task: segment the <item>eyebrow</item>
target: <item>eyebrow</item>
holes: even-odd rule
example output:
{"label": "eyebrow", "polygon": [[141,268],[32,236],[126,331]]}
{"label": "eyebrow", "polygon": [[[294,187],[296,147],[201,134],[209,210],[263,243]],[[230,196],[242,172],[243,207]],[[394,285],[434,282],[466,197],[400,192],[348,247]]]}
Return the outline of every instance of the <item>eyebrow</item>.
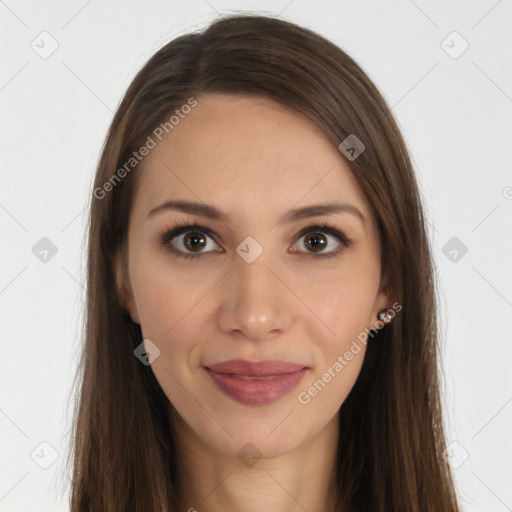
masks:
{"label": "eyebrow", "polygon": [[[366,219],[360,210],[354,206],[346,203],[331,203],[309,205],[289,210],[278,220],[277,224],[287,224],[310,217],[343,213],[348,213],[354,215],[364,223]],[[184,200],[169,200],[149,211],[146,217],[152,217],[157,214],[168,211],[179,211],[185,213],[201,216],[226,223],[231,217],[214,206],[199,202]]]}

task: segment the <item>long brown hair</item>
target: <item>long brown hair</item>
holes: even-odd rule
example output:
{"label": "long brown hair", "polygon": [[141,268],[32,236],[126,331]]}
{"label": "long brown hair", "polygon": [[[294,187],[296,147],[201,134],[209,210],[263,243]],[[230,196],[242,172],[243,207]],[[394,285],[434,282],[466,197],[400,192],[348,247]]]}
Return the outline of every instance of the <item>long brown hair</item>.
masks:
{"label": "long brown hair", "polygon": [[458,508],[449,467],[443,456],[445,441],[440,403],[435,275],[419,191],[404,140],[386,102],[360,66],[339,47],[315,33],[289,22],[264,16],[238,15],[216,20],[204,31],[183,35],[166,44],[142,68],[129,87],[112,121],[97,169],[90,208],[87,271],[87,305],[84,348],[76,378],[79,382],[69,458],[72,463],[71,512],[100,511],[177,511],[182,487],[176,457],[177,451],[167,413],[169,404],[150,367],[140,363],[132,352],[143,340],[140,326],[132,322],[117,293],[114,265],[118,256],[125,257],[130,210],[143,162],[123,173],[118,171],[156,128],[191,99],[212,92],[264,96],[292,108],[313,120],[336,146],[352,133],[366,145],[362,155],[346,162],[369,201],[377,222],[382,250],[382,269],[391,295],[404,309],[369,342],[360,376],[341,408],[337,468],[334,480],[343,512],[437,511],[456,512]]}

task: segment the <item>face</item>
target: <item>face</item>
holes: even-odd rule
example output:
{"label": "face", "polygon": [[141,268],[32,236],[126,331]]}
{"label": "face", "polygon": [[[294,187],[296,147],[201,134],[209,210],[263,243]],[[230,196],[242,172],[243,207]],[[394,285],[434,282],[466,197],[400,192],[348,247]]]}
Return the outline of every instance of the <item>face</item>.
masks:
{"label": "face", "polygon": [[[391,304],[381,287],[380,248],[377,228],[370,206],[338,150],[314,124],[293,111],[264,98],[211,94],[200,97],[196,105],[146,157],[129,219],[127,266],[117,265],[118,284],[133,321],[139,323],[144,337],[161,351],[150,366],[177,414],[179,428],[216,452],[235,457],[248,442],[265,459],[298,449],[335,424],[338,410],[357,379],[365,353],[365,343],[353,343],[364,329],[375,324],[377,313]],[[248,364],[270,360],[294,363],[296,368],[273,364],[256,367]],[[331,204],[343,204],[338,210],[307,209],[313,205]],[[213,371],[214,364],[241,359],[247,364],[228,364]],[[182,207],[161,206],[170,201],[182,201]],[[183,202],[198,203],[201,208],[185,208]],[[172,232],[180,224],[196,225]]]}

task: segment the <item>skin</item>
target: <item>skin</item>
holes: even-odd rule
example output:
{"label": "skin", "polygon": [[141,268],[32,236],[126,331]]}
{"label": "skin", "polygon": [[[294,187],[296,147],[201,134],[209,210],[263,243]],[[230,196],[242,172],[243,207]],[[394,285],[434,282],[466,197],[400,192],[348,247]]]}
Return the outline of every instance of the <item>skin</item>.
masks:
{"label": "skin", "polygon": [[[118,288],[134,322],[140,323],[144,338],[152,341],[161,352],[150,366],[171,403],[169,413],[180,450],[179,463],[186,483],[184,507],[210,512],[232,510],[279,512],[303,509],[313,512],[332,511],[334,495],[328,483],[334,470],[338,427],[338,411],[358,377],[365,353],[365,345],[308,404],[301,404],[296,397],[319,379],[365,328],[374,326],[379,311],[392,305],[381,280],[380,249],[377,226],[366,199],[340,153],[315,124],[299,114],[268,99],[221,94],[210,94],[199,97],[197,106],[147,155],[129,221],[127,265],[117,260]],[[272,403],[257,406],[240,404],[220,392],[202,365],[237,358],[250,360],[279,359],[300,363],[310,368],[296,389]],[[207,237],[202,256],[191,259],[181,258],[160,244],[160,234],[180,220],[188,220],[210,228],[217,237]],[[313,259],[314,249],[304,243],[307,236],[296,237],[301,229],[326,221],[354,242],[334,257]],[[348,203],[361,211],[366,221],[346,212],[312,217],[281,225],[276,222],[289,209],[331,201]],[[232,217],[224,222],[171,210],[147,217],[149,211],[172,198],[210,203]],[[262,254],[249,264],[236,251],[237,246],[250,235],[264,248]],[[236,454],[248,443],[245,450],[254,452],[255,464],[247,464]],[[336,252],[340,244],[333,236],[320,232],[329,244],[323,252]],[[173,242],[183,252],[192,252],[180,235]]]}

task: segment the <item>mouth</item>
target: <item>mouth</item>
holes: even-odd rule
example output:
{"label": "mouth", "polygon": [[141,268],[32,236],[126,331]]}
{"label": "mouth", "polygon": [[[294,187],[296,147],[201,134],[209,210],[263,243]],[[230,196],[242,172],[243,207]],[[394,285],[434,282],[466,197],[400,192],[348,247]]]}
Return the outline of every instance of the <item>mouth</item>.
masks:
{"label": "mouth", "polygon": [[299,383],[309,368],[306,366],[285,361],[275,360],[268,360],[257,362],[252,362],[241,360],[231,360],[210,365],[204,367],[220,391],[233,400],[246,405],[263,405],[274,401],[291,392]]}

